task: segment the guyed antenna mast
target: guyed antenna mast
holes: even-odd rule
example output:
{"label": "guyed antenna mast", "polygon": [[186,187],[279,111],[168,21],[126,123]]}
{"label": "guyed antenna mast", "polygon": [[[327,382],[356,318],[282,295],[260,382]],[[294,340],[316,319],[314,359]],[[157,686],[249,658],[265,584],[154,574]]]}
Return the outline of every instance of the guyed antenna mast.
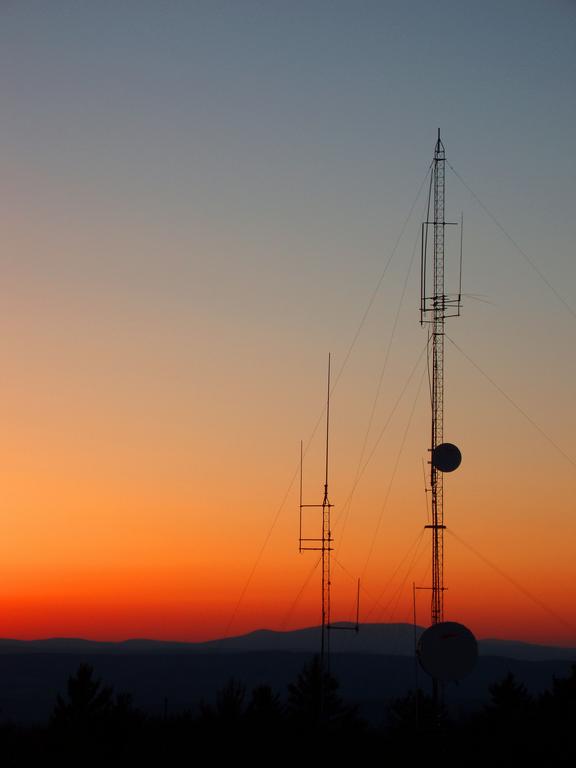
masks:
{"label": "guyed antenna mast", "polygon": [[[444,340],[446,319],[461,315],[462,231],[460,238],[460,273],[457,294],[447,294],[445,290],[445,231],[447,226],[459,223],[445,221],[445,150],[439,130],[432,163],[426,220],[422,225],[420,322],[429,324],[428,351],[431,374],[431,429],[430,466],[431,523],[427,525],[432,535],[432,579],[431,626],[421,635],[417,649],[420,663],[433,680],[433,696],[437,717],[439,713],[444,683],[461,679],[473,669],[477,656],[477,642],[470,630],[462,624],[444,621],[444,497],[443,474],[457,469],[461,462],[461,451],[451,443],[444,442]],[[428,265],[428,242],[432,240],[432,266]],[[416,626],[415,597],[417,588],[414,584],[414,622]],[[428,294],[428,285],[431,280],[432,290]]]}
{"label": "guyed antenna mast", "polygon": [[[321,555],[321,624],[320,657],[321,668],[325,671],[329,671],[330,631],[336,629],[353,630],[357,632],[359,627],[359,581],[358,586],[356,617],[356,626],[336,626],[331,623],[331,553],[333,549],[333,540],[331,528],[331,510],[334,505],[329,501],[329,454],[330,420],[331,366],[331,354],[328,358],[326,408],[325,448],[325,465],[323,499],[321,504],[303,504],[303,443],[300,444],[300,494],[299,517],[299,551],[319,551]],[[303,537],[303,510],[307,508],[321,509],[322,519],[321,537]]]}
{"label": "guyed antenna mast", "polygon": [[[430,463],[431,523],[425,527],[432,530],[432,587],[431,620],[432,625],[442,622],[444,617],[444,507],[443,472],[452,471],[460,465],[461,457],[458,447],[448,443],[443,443],[444,421],[444,350],[445,320],[450,317],[459,316],[461,307],[461,293],[451,295],[445,294],[445,227],[459,223],[445,221],[445,150],[439,131],[431,168],[430,186],[426,221],[422,224],[420,323],[429,323],[429,341],[428,352],[431,365],[431,432]],[[431,228],[433,253],[431,271],[428,267],[428,246]],[[429,270],[431,274],[432,293],[428,296]],[[433,204],[432,221],[429,215]]]}

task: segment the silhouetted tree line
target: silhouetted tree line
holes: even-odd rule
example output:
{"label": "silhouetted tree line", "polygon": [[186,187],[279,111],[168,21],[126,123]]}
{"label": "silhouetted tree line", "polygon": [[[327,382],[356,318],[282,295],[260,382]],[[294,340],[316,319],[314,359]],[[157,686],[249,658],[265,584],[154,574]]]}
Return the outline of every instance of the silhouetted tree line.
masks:
{"label": "silhouetted tree line", "polygon": [[43,763],[74,766],[159,764],[163,766],[184,765],[227,757],[242,757],[252,760],[307,759],[315,754],[340,761],[376,757],[383,762],[425,760],[432,763],[478,765],[538,759],[552,765],[572,765],[576,756],[574,729],[576,722],[576,664],[566,678],[553,678],[551,688],[535,697],[511,674],[489,687],[490,701],[481,711],[452,718],[419,689],[384,705],[381,725],[370,725],[360,717],[355,707],[345,703],[339,695],[337,679],[322,669],[317,656],[304,667],[283,698],[266,684],[251,689],[232,678],[216,695],[214,703],[202,703],[196,711],[152,717],[134,706],[129,693],[116,694],[96,676],[93,668],[83,663],[68,681],[65,695],[58,695],[50,721],[45,727],[3,726],[0,730],[0,761],[5,766]]}

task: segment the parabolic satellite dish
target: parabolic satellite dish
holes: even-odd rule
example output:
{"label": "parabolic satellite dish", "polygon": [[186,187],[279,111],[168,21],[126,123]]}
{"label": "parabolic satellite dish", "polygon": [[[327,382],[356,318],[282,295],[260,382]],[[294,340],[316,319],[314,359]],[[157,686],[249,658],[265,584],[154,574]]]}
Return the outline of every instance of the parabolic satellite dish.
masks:
{"label": "parabolic satellite dish", "polygon": [[472,632],[462,624],[454,622],[442,622],[431,626],[423,632],[418,643],[417,650],[418,659],[422,667],[429,675],[438,680],[447,682],[460,680],[467,676],[474,668],[477,660],[478,652],[477,642]]}
{"label": "parabolic satellite dish", "polygon": [[460,466],[462,458],[461,452],[456,445],[449,443],[442,443],[434,448],[432,454],[432,463],[436,469],[442,472],[452,472]]}

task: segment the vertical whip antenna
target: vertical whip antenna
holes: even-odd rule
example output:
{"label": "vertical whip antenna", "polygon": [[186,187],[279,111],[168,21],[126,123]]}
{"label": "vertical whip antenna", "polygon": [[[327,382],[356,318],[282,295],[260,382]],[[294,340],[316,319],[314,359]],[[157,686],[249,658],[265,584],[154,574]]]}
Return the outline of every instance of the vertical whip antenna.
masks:
{"label": "vertical whip antenna", "polygon": [[330,418],[330,402],[331,370],[331,355],[329,352],[328,357],[327,386],[326,411],[326,426],[325,449],[325,487],[324,491],[325,495],[325,499],[327,499],[328,493],[328,481],[329,459],[329,440]]}
{"label": "vertical whip antenna", "polygon": [[[328,484],[329,480],[329,449],[330,427],[330,398],[331,376],[331,357],[329,353],[328,360],[326,409],[325,454],[325,466],[323,499],[321,504],[304,504],[302,496],[302,478],[303,450],[301,442],[300,469],[300,519],[299,548],[300,552],[309,550],[321,552],[321,566],[322,574],[320,660],[322,669],[327,672],[329,668],[329,632],[331,628],[330,620],[331,580],[331,564],[330,559],[333,540],[331,530],[331,513],[332,505],[329,500]],[[302,512],[306,508],[318,508],[322,510],[322,528],[321,537],[303,537]]]}
{"label": "vertical whip antenna", "polygon": [[301,439],[300,444],[300,471],[299,494],[299,552],[302,553],[302,519],[303,497],[303,442]]}
{"label": "vertical whip antenna", "polygon": [[[324,477],[323,499],[321,504],[303,504],[302,480],[303,450],[302,441],[300,447],[300,504],[299,527],[299,551],[320,551],[321,568],[322,572],[321,587],[321,618],[320,661],[323,672],[329,672],[330,660],[330,630],[352,630],[358,632],[359,626],[359,594],[360,586],[358,580],[357,597],[356,624],[349,626],[333,625],[331,621],[331,553],[333,549],[333,540],[331,528],[331,510],[334,505],[329,501],[329,456],[330,422],[331,368],[331,354],[328,358],[326,404],[326,415]],[[322,529],[320,537],[303,537],[303,512],[304,508],[314,508],[321,509],[322,519]]]}
{"label": "vertical whip antenna", "polygon": [[330,573],[332,544],[331,527],[331,505],[329,501],[328,490],[329,446],[330,411],[330,390],[331,356],[329,352],[328,359],[327,384],[326,417],[325,469],[324,497],[322,504],[322,627],[321,650],[321,660],[327,659],[326,668],[329,664],[329,635],[330,625],[331,571]]}

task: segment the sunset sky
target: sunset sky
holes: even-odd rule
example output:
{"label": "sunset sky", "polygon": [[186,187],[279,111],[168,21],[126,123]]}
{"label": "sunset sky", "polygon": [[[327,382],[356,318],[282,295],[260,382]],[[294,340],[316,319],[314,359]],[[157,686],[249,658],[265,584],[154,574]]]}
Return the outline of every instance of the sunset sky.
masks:
{"label": "sunset sky", "polygon": [[[320,623],[320,573],[313,553],[298,554],[298,467],[300,439],[306,444],[304,491],[308,503],[322,501],[322,427],[327,355],[333,360],[330,497],[334,505],[333,619],[350,620],[354,613],[356,578],[362,575],[362,621],[412,621],[412,585],[430,582],[430,550],[423,473],[430,438],[424,330],[419,326],[419,238],[425,203],[424,183],[440,125],[451,169],[447,173],[447,219],[464,218],[463,313],[447,325],[446,360],[446,439],[461,446],[463,466],[445,481],[447,619],[464,622],[478,635],[576,646],[576,257],[574,248],[576,97],[576,5],[568,0],[189,0],[21,0],[1,0],[0,13],[0,637],[48,637],[206,639],[262,628],[288,629]],[[447,284],[456,285],[457,237],[451,233],[447,245]],[[429,595],[418,593],[418,623],[429,623]],[[386,359],[370,430],[369,419]],[[358,470],[371,455],[351,497]]]}

